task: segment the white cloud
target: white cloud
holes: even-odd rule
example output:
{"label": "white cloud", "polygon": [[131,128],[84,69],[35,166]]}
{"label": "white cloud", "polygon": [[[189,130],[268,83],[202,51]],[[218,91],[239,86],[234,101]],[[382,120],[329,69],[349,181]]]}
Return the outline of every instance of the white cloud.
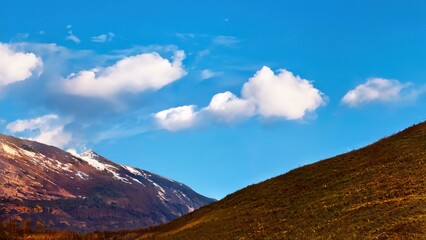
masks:
{"label": "white cloud", "polygon": [[184,51],[176,51],[172,61],[162,58],[158,53],[146,53],[134,56],[127,57],[108,67],[82,71],[76,74],[69,75],[63,82],[63,88],[65,92],[74,95],[111,99],[117,95],[124,92],[139,93],[148,90],[157,90],[183,77],[186,73],[182,66],[182,62],[185,56]]}
{"label": "white cloud", "polygon": [[32,119],[26,120],[17,120],[8,124],[5,128],[12,133],[29,132],[30,134],[35,132],[35,136],[29,138],[29,139],[40,142],[46,144],[62,148],[71,142],[72,134],[65,132],[64,127],[71,121],[61,118],[57,115],[53,114],[49,114],[44,116]]}
{"label": "white cloud", "polygon": [[222,73],[211,71],[213,70],[207,69],[205,69],[201,71],[200,76],[202,80],[206,80],[212,78],[221,74]]}
{"label": "white cloud", "polygon": [[303,79],[284,69],[281,69],[279,74],[275,75],[271,69],[265,66],[254,75],[248,82],[244,84],[242,91],[242,97],[253,102],[257,106],[257,110],[259,114],[265,117],[277,117],[284,118],[288,120],[293,120],[302,119],[307,113],[312,112],[325,103],[322,93],[312,85],[312,83],[307,80]]}
{"label": "white cloud", "polygon": [[69,148],[71,149],[67,149],[66,152],[67,152],[74,156],[80,157],[80,155],[75,148]]}
{"label": "white cloud", "polygon": [[380,78],[372,78],[368,79],[366,83],[359,85],[355,88],[347,92],[340,102],[347,105],[351,107],[354,107],[370,102],[378,101],[383,102],[395,101],[401,98],[401,91],[405,88],[411,84],[404,84],[396,80],[391,80]]}
{"label": "white cloud", "polygon": [[82,41],[73,33],[72,29],[72,25],[67,25],[66,27],[68,30],[68,36],[67,34],[66,39],[72,41],[77,44],[78,44]]}
{"label": "white cloud", "polygon": [[228,90],[227,92],[219,93],[213,96],[209,105],[205,110],[212,114],[216,118],[222,121],[231,122],[241,118],[250,117],[254,115],[256,110],[255,105],[251,102],[247,100],[239,98],[230,92]]}
{"label": "white cloud", "polygon": [[[199,115],[203,116],[203,120],[217,120],[225,122],[232,122],[244,118],[260,115],[266,118],[273,117],[283,118],[289,120],[296,120],[303,119],[307,113],[313,112],[322,105],[325,104],[325,97],[319,90],[314,87],[310,81],[301,78],[282,68],[277,76],[269,67],[263,67],[243,86],[241,99],[229,91],[214,95],[209,105],[198,112],[194,112],[195,105],[173,108],[159,112],[155,116],[160,123],[163,119],[170,120],[172,126],[175,121],[179,123],[181,119],[192,119],[185,122],[185,126],[178,129],[188,128],[194,125],[196,116]],[[159,124],[164,128],[170,130],[175,130],[167,124]],[[202,119],[199,116],[197,120]]]}
{"label": "white cloud", "polygon": [[194,105],[186,105],[188,106],[183,106],[172,108],[158,112],[154,116],[156,120],[158,125],[162,128],[171,131],[176,131],[186,129],[191,127],[195,125],[197,120],[197,113]]}
{"label": "white cloud", "polygon": [[69,31],[69,35],[65,38],[68,40],[70,40],[77,44],[79,44],[81,41],[77,36],[72,33],[72,31]]}
{"label": "white cloud", "polygon": [[16,82],[25,80],[31,77],[33,73],[37,71],[41,72],[43,65],[43,61],[37,56],[33,53],[29,53],[19,52],[13,50],[11,45],[7,44],[0,43],[0,88],[9,84]]}
{"label": "white cloud", "polygon": [[103,34],[96,36],[91,37],[92,42],[102,43],[107,42],[111,42],[112,40],[115,36],[115,34],[111,32],[107,33],[109,34]]}

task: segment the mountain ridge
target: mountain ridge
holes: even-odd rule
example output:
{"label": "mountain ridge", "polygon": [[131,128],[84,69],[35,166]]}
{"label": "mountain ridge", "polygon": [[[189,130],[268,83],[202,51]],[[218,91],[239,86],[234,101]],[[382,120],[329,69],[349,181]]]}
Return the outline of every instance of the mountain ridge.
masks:
{"label": "mountain ridge", "polygon": [[117,164],[91,150],[84,151],[81,155],[67,152],[55,147],[24,139],[4,135],[0,135],[0,209],[2,213],[0,220],[13,220],[22,221],[27,218],[41,222],[49,229],[55,229],[81,231],[88,231],[112,229],[135,228],[146,227],[167,222],[194,210],[214,200],[198,194],[184,184],[138,168]]}

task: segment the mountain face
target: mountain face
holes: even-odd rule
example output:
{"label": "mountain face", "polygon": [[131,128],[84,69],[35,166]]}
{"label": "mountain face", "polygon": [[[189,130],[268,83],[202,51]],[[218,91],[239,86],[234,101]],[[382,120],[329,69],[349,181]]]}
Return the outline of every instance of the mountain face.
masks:
{"label": "mountain face", "polygon": [[174,221],[154,228],[127,233],[119,233],[104,236],[108,239],[160,239],[314,239],[426,239],[426,122],[409,128],[397,134],[379,141],[364,148],[341,155],[293,170],[285,174],[258,184],[250,186]]}
{"label": "mountain face", "polygon": [[146,227],[165,223],[190,212],[214,201],[199,194],[183,184],[141,169],[117,164],[105,158],[90,150],[80,155],[69,153],[54,147],[31,141],[0,135],[0,221],[13,220],[22,221],[29,218],[35,224],[38,220],[38,225],[48,229],[55,229],[81,231],[128,229]]}

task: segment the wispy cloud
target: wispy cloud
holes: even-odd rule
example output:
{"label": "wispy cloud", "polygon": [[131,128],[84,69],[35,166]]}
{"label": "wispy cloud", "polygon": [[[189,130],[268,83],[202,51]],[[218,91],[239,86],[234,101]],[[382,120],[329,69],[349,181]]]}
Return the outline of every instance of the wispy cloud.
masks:
{"label": "wispy cloud", "polygon": [[205,49],[197,52],[197,56],[200,58],[204,57],[210,54],[210,50],[209,49]]}
{"label": "wispy cloud", "polygon": [[72,25],[67,25],[66,27],[68,30],[68,36],[67,34],[66,39],[72,41],[77,44],[78,44],[82,41],[73,33],[72,29]]}
{"label": "wispy cloud", "polygon": [[206,80],[220,75],[223,73],[219,72],[216,72],[212,70],[208,69],[203,69],[200,73],[200,77],[202,80]]}
{"label": "wispy cloud", "polygon": [[14,41],[24,41],[28,39],[30,35],[29,33],[17,33],[15,37],[14,36]]}
{"label": "wispy cloud", "polygon": [[111,140],[133,136],[152,131],[156,129],[156,128],[152,123],[148,121],[144,121],[143,123],[136,122],[130,123],[124,123],[114,124],[105,129],[98,131],[93,134],[89,144],[94,144],[98,143],[102,141]]}
{"label": "wispy cloud", "polygon": [[229,47],[233,47],[242,41],[238,37],[234,36],[222,35],[210,35],[206,34],[190,33],[175,33],[176,37],[182,40],[189,40],[194,41],[203,39],[208,41],[209,43],[210,44]]}
{"label": "wispy cloud", "polygon": [[232,47],[236,45],[236,44],[240,42],[240,41],[237,37],[233,36],[217,36],[213,38],[212,42],[217,45],[227,46],[228,47]]}
{"label": "wispy cloud", "polygon": [[98,43],[111,42],[115,36],[115,34],[111,32],[106,33],[108,34],[103,34],[96,36],[91,37],[91,41],[94,42]]}
{"label": "wispy cloud", "polygon": [[176,35],[175,33],[176,37],[183,39],[194,38],[196,37],[196,34],[192,33],[176,33]]}

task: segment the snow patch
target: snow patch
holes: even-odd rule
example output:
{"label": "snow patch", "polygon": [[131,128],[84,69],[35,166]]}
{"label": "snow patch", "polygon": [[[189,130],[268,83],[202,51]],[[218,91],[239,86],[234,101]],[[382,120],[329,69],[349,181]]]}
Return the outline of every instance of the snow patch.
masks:
{"label": "snow patch", "polygon": [[18,151],[17,151],[13,148],[7,144],[3,143],[1,143],[1,146],[5,153],[9,155],[16,156],[14,155],[18,155]]}
{"label": "snow patch", "polygon": [[69,151],[69,153],[81,159],[86,162],[91,166],[101,171],[106,171],[112,174],[114,179],[116,179],[128,184],[132,184],[131,183],[128,179],[123,177],[118,173],[115,171],[119,169],[118,168],[112,165],[103,163],[99,161],[100,156],[91,150],[89,150],[84,152],[80,155],[73,151]]}
{"label": "snow patch", "polygon": [[143,176],[140,171],[130,166],[122,165],[121,166],[131,173],[135,175],[142,176]]}
{"label": "snow patch", "polygon": [[83,172],[79,171],[75,174],[75,175],[79,177],[83,180],[85,180],[89,179],[89,175]]}
{"label": "snow patch", "polygon": [[[33,158],[34,158],[38,155],[34,152],[28,151],[24,149],[20,149],[20,153],[23,155]],[[40,157],[45,157],[44,155],[40,154]]]}
{"label": "snow patch", "polygon": [[166,198],[166,191],[161,186],[156,183],[152,181],[149,181],[158,189],[157,194],[157,195],[164,204],[165,201],[169,201],[170,200]]}
{"label": "snow patch", "polygon": [[133,178],[131,178],[132,180],[140,184],[145,187],[146,185],[141,182],[137,179]]}
{"label": "snow patch", "polygon": [[180,202],[180,203],[185,205],[188,209],[188,212],[193,212],[195,210],[193,201],[189,198],[188,198],[186,194],[179,190],[173,190],[175,197],[176,195]]}
{"label": "snow patch", "polygon": [[157,195],[164,204],[165,201],[169,201],[168,200],[165,196],[164,192],[160,191],[157,191]]}
{"label": "snow patch", "polygon": [[69,163],[64,164],[59,161],[55,159],[50,158],[40,153],[33,152],[19,147],[13,144],[7,142],[1,141],[0,144],[2,150],[3,148],[3,152],[0,151],[0,153],[7,154],[15,157],[17,156],[21,157],[19,161],[26,161],[27,166],[30,161],[32,164],[39,165],[47,169],[57,173],[63,173],[64,171],[69,172],[74,172],[69,168],[73,165]]}
{"label": "snow patch", "polygon": [[132,184],[127,178],[121,177],[121,175],[114,171],[108,168],[108,165],[106,169],[106,170],[112,174],[113,174],[113,178],[118,179],[116,180],[121,180],[123,182],[128,184]]}
{"label": "snow patch", "polygon": [[56,166],[57,169],[61,169],[68,172],[72,172],[72,170],[70,170],[70,167],[73,165],[69,163],[64,164],[59,161],[56,160],[57,163]]}
{"label": "snow patch", "polygon": [[81,154],[80,158],[85,161],[90,165],[95,168],[101,171],[104,171],[106,168],[106,164],[102,163],[95,159],[93,159],[89,157],[83,156]]}

